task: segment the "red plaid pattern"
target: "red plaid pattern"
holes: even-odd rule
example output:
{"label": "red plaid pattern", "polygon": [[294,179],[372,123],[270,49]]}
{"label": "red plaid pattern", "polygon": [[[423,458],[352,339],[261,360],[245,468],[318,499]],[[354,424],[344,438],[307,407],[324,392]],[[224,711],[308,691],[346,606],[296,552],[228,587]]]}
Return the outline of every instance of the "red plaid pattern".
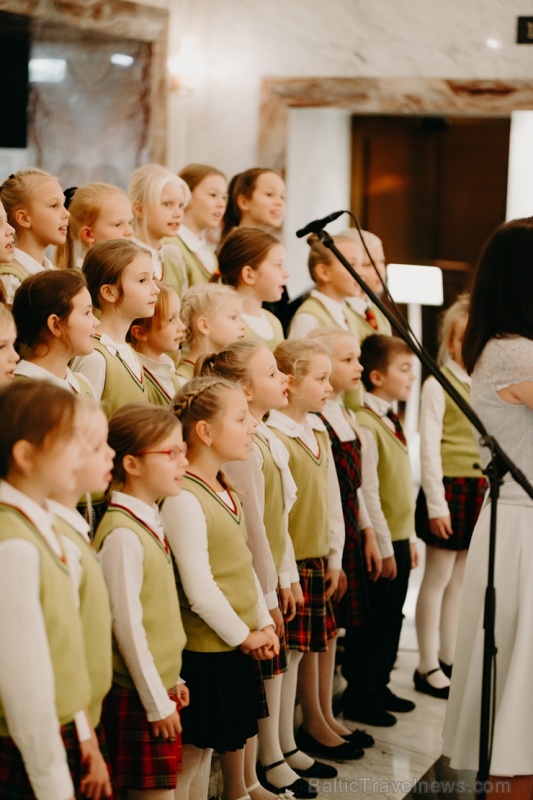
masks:
{"label": "red plaid pattern", "polygon": [[318,559],[306,559],[296,562],[300,577],[300,582],[304,599],[304,605],[297,608],[296,616],[285,627],[286,636],[288,649],[294,649],[303,652],[323,652],[328,650],[327,640],[336,636],[337,629],[331,601],[325,599],[325,561],[322,557]]}
{"label": "red plaid pattern", "polygon": [[485,477],[475,478],[452,478],[444,477],[445,496],[450,512],[453,535],[447,540],[434,536],[429,529],[429,525],[425,495],[421,490],[417,499],[415,522],[417,536],[427,544],[436,548],[456,551],[468,549],[472,535],[483,501],[487,487],[487,483]]}
{"label": "red plaid pattern", "polygon": [[[0,800],[35,800],[35,795],[30,784],[21,754],[11,737],[0,737]],[[69,767],[76,793],[76,798],[82,800],[79,790],[82,774],[81,759],[78,739],[74,722],[61,726],[61,734],[65,748]]]}
{"label": "red plaid pattern", "polygon": [[[104,701],[102,712],[102,724],[105,730],[112,769],[114,790],[126,788],[145,790],[152,789],[175,789],[177,782],[177,775],[181,771],[182,755],[181,735],[177,739],[167,740],[154,736],[144,708],[136,691],[113,685]],[[175,692],[169,692],[171,699],[176,699]]]}
{"label": "red plaid pattern", "polygon": [[358,438],[343,442],[324,416],[319,415],[327,428],[331,443],[340,488],[346,534],[342,565],[347,577],[347,590],[340,603],[334,603],[335,617],[339,626],[346,628],[366,624],[370,618],[370,610],[368,594],[368,578],[364,559],[362,535],[359,525],[359,509],[357,490],[361,484],[361,444]]}

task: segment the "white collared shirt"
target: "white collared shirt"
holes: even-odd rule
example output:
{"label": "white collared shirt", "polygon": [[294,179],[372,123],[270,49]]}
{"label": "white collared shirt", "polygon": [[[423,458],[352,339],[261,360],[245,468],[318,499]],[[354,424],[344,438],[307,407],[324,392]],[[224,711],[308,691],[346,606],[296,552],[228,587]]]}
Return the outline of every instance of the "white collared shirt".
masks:
{"label": "white collared shirt", "polygon": [[[45,256],[42,265],[31,256],[25,252],[15,247],[13,251],[13,260],[17,262],[28,271],[31,276],[43,271],[55,268],[51,261]],[[0,279],[4,285],[6,293],[6,302],[10,305],[12,305],[15,293],[21,283],[20,279],[14,275],[0,275]]]}
{"label": "white collared shirt", "polygon": [[[346,301],[339,302],[324,294],[314,288],[309,295],[321,303],[332,317],[336,325],[344,330],[349,330],[346,313]],[[297,339],[304,338],[313,330],[321,326],[315,315],[305,312],[295,314],[291,322],[289,337],[291,339]]]}
{"label": "white collared shirt", "polygon": [[[119,527],[107,535],[98,555],[108,590],[113,621],[113,631],[123,657],[147,715],[148,721],[152,722],[167,718],[176,708],[176,704],[170,698],[162,682],[149,649],[143,622],[143,609],[140,598],[143,581],[144,549],[137,535],[128,527]],[[110,503],[126,507],[164,543],[165,537],[157,506],[148,504],[130,495],[113,491]]]}
{"label": "white collared shirt", "polygon": [[[75,371],[81,373],[90,382],[96,400],[101,400],[105,386],[106,374],[106,362],[102,353],[95,349],[92,353],[82,357],[75,358],[72,365]],[[129,367],[138,380],[142,379],[143,370],[142,365],[137,354],[127,342],[116,342],[103,332],[99,337],[101,345],[105,346],[112,355],[119,354],[121,358]]]}
{"label": "white collared shirt", "polygon": [[154,273],[154,279],[161,281],[163,277],[163,268],[162,249],[157,250],[146,243],[137,238],[133,237],[131,240],[145,250],[149,252],[152,262]]}
{"label": "white collared shirt", "polygon": [[161,355],[161,359],[157,361],[137,351],[137,357],[145,369],[150,372],[153,377],[170,397],[173,398],[176,392],[176,387],[172,379],[176,374],[176,367],[171,357],[164,353]]}
{"label": "white collared shirt", "polygon": [[37,380],[46,380],[55,385],[72,391],[78,394],[81,392],[80,384],[75,374],[67,366],[64,380],[37,364],[27,361],[23,359],[16,364],[15,371],[15,375],[20,375]]}
{"label": "white collared shirt", "polygon": [[[0,606],[3,610],[0,617],[0,692],[11,736],[22,753],[27,771],[37,798],[70,798],[74,794],[55,706],[55,680],[39,595],[40,589],[40,554],[38,549],[27,540],[13,539],[0,544]],[[18,507],[27,515],[56,555],[66,557],[69,569],[80,555],[75,543],[63,538],[59,539],[53,528],[53,515],[48,508],[43,508],[3,479],[0,483],[0,502]],[[87,725],[84,710],[75,714],[75,722],[78,730]]]}
{"label": "white collared shirt", "polygon": [[[329,539],[328,567],[332,569],[341,569],[345,535],[344,519],[339,485],[334,461],[330,446],[329,445],[328,462],[329,513],[330,534]],[[312,414],[308,414],[304,425],[292,420],[289,416],[278,410],[272,410],[268,419],[268,426],[293,438],[299,438],[305,443],[312,453],[318,455],[319,445],[314,430],[325,431],[325,426],[319,418]]]}
{"label": "white collared shirt", "polygon": [[[435,377],[431,376],[424,382],[421,393],[420,424],[421,484],[427,501],[428,515],[430,519],[448,516],[450,512],[446,501],[444,488],[441,449],[441,444],[446,403],[444,390]],[[462,367],[450,358],[445,365],[460,381],[468,386],[472,385],[470,377]]]}
{"label": "white collared shirt", "polygon": [[209,246],[204,235],[198,236],[183,223],[179,227],[177,234],[189,250],[196,255],[210,274],[214,273],[217,267],[217,262],[216,257],[213,251]]}

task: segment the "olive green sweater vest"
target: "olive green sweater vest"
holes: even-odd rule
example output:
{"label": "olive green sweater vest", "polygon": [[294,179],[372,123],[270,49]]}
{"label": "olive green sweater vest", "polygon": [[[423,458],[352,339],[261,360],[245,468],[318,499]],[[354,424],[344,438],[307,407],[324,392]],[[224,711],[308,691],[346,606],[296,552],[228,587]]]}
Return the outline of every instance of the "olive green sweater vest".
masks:
{"label": "olive green sweater vest", "polygon": [[[66,565],[55,553],[34,525],[20,510],[8,505],[0,504],[0,543],[15,539],[27,541],[38,550],[40,558],[40,581],[39,596],[54,676],[56,709],[60,725],[72,722],[76,713],[88,706],[90,695],[90,682],[86,664],[82,629],[78,612],[75,606],[72,581]],[[0,702],[0,735],[5,736],[9,735],[3,707]]]}
{"label": "olive green sweater vest", "polygon": [[[294,316],[295,318],[301,314],[309,314],[315,317],[321,327],[326,326],[340,327],[324,305],[314,296],[309,296],[298,308]],[[344,303],[344,308],[349,331],[359,340],[358,325],[355,312],[350,307],[347,303]]]}
{"label": "olive green sweater vest", "polygon": [[22,283],[25,279],[29,277],[31,273],[28,269],[21,264],[15,260],[7,263],[0,264],[0,275],[10,275],[15,277]]}
{"label": "olive green sweater vest", "polygon": [[[453,400],[445,392],[445,407],[441,443],[441,453],[443,472],[444,477],[467,477],[478,478],[483,476],[480,468],[474,468],[474,463],[479,463],[480,459],[471,424]],[[470,404],[470,388],[465,384],[447,367],[442,367],[441,371],[467,403]]]}
{"label": "olive green sweater vest", "polygon": [[300,439],[289,436],[276,428],[275,433],[286,446],[289,453],[289,466],[298,489],[297,498],[289,514],[289,533],[293,542],[296,560],[326,557],[329,552],[330,531],[329,512],[329,484],[328,479],[329,439],[326,431],[315,431],[319,444],[319,456],[315,456]]}
{"label": "olive green sweater vest", "polygon": [[367,321],[364,317],[359,314],[355,309],[348,304],[351,312],[356,321],[359,341],[361,343],[369,336],[374,334],[391,335],[392,331],[390,323],[377,306],[373,305],[372,306],[378,328],[374,329]]}
{"label": "olive green sweater vest", "polygon": [[409,456],[407,447],[403,445],[384,421],[371,410],[365,407],[357,411],[357,421],[372,432],[378,449],[378,475],[380,503],[391,534],[392,541],[398,541],[407,539],[414,533],[414,507],[413,488]]}
{"label": "olive green sweater vest", "polygon": [[[197,285],[208,283],[211,277],[211,273],[207,269],[199,257],[189,249],[183,240],[179,236],[162,239],[163,243],[170,243],[179,248],[183,258],[184,268],[180,264],[181,272],[181,277],[179,281],[179,290],[178,294],[182,295],[185,289]],[[167,283],[164,275],[163,280]]]}
{"label": "olive green sweater vest", "polygon": [[152,373],[144,366],[144,376],[146,384],[147,395],[149,403],[160,406],[167,407],[171,404],[175,395],[181,387],[176,372],[170,377],[174,388],[174,394],[170,397],[165,388],[160,384]]}
{"label": "olive green sweater vest", "polygon": [[182,378],[187,382],[193,379],[194,365],[187,361],[183,360],[178,363],[176,370],[176,375]]}
{"label": "olive green sweater vest", "polygon": [[83,536],[60,517],[56,517],[54,526],[58,533],[75,542],[81,553],[82,576],[79,591],[80,606],[79,610],[84,638],[85,652],[91,687],[91,696],[88,706],[89,714],[94,728],[100,721],[102,702],[111,687],[112,679],[112,622],[107,589],[102,571],[98,562],[96,552]]}
{"label": "olive green sweater vest", "polygon": [[[143,623],[149,649],[162,682],[167,691],[176,685],[181,667],[181,656],[185,643],[185,634],[181,618],[174,578],[173,565],[170,553],[155,534],[128,510],[119,506],[110,505],[96,532],[94,543],[96,549],[100,550],[106,537],[116,528],[128,528],[137,536],[143,548],[143,582],[140,594],[140,599],[143,610]],[[127,688],[134,688],[134,684],[114,636],[113,638],[113,682]]]}
{"label": "olive green sweater vest", "polygon": [[264,523],[276,571],[279,572],[286,551],[286,533],[283,523],[285,511],[283,488],[281,473],[274,461],[268,444],[256,432],[255,441],[264,459],[262,469],[264,476],[265,487],[264,506]]}
{"label": "olive green sweater vest", "polygon": [[149,402],[143,371],[141,381],[134,374],[126,363],[121,359],[119,354],[113,355],[106,347],[100,343],[98,336],[95,336],[95,349],[104,357],[106,364],[106,373],[103,393],[101,399],[104,412],[109,417],[122,406],[128,403],[139,402]]}
{"label": "olive green sweater vest", "polygon": [[285,338],[282,325],[278,318],[273,314],[264,308],[262,313],[267,316],[271,324],[274,331],[274,336],[270,339],[264,339],[254,330],[249,326],[244,318],[240,318],[245,328],[244,337],[261,341],[272,353],[276,348]]}
{"label": "olive green sweater vest", "polygon": [[[251,553],[246,543],[247,534],[244,516],[240,503],[233,493],[230,494],[236,505],[235,514],[209,486],[196,476],[187,473],[184,480],[183,489],[189,491],[198,499],[206,519],[209,562],[214,580],[239,618],[252,631],[257,628],[257,613],[256,608],[258,597],[253,570]],[[234,650],[192,610],[181,585],[178,566],[178,588],[185,630],[187,635],[187,649],[200,652],[215,652]]]}

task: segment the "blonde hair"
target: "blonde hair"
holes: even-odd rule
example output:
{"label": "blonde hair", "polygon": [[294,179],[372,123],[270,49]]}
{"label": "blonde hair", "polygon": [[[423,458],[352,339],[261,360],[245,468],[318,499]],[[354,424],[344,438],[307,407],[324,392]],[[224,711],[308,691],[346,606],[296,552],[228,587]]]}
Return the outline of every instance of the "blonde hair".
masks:
{"label": "blonde hair", "polygon": [[133,331],[134,326],[140,328],[140,333],[147,335],[153,330],[162,331],[168,323],[169,319],[170,300],[173,295],[178,295],[173,288],[166,284],[160,281],[155,281],[159,291],[156,301],[154,315],[148,318],[141,318],[134,320],[128,332],[127,339],[136,350],[140,349],[141,341]]}
{"label": "blonde hair", "polygon": [[210,376],[224,378],[242,386],[250,385],[251,381],[249,366],[251,360],[257,352],[266,347],[261,340],[251,339],[243,339],[229,345],[218,353],[206,354],[200,356],[195,365],[194,372],[195,376]]}
{"label": "blonde hair", "polygon": [[105,183],[91,183],[82,187],[73,189],[71,194],[68,209],[70,215],[67,238],[64,244],[56,248],[55,255],[55,262],[58,268],[72,268],[76,267],[75,258],[75,246],[79,239],[80,229],[84,226],[90,227],[94,226],[100,214],[103,202],[109,197],[115,195],[121,195],[127,197],[124,191],[116,186]]}
{"label": "blonde hair", "polygon": [[283,340],[276,348],[274,352],[278,368],[282,373],[292,376],[297,384],[308,374],[311,360],[316,355],[324,355],[329,356],[329,350],[324,344],[317,340],[303,339]]}
{"label": "blonde hair", "polygon": [[187,442],[196,423],[200,421],[209,421],[215,419],[220,413],[222,409],[221,397],[224,390],[238,391],[239,387],[227,379],[216,377],[196,377],[186,383],[175,396],[172,408],[174,414],[183,426],[183,438]]}
{"label": "blonde hair", "polygon": [[[319,237],[313,233],[307,238],[307,242],[310,248],[308,258],[308,267],[311,278],[317,284],[317,280],[316,267],[320,264],[330,267],[334,262],[336,257],[329,248],[327,248]],[[355,242],[354,236],[343,234],[332,236],[333,241],[336,246],[344,242]]]}
{"label": "blonde hair", "polygon": [[10,175],[2,184],[0,188],[0,198],[6,212],[9,223],[16,229],[18,228],[15,218],[15,212],[21,208],[27,208],[31,203],[33,194],[39,185],[46,180],[55,179],[54,176],[36,167],[30,168],[18,171]]}
{"label": "blonde hair", "polygon": [[466,292],[459,295],[454,303],[442,314],[439,329],[439,348],[437,358],[438,363],[441,367],[450,357],[449,346],[453,337],[456,325],[459,320],[463,318],[468,318],[470,310],[470,294]]}
{"label": "blonde hair", "polygon": [[[191,193],[187,183],[180,177],[159,164],[149,164],[138,168],[132,174],[127,193],[132,205],[138,204],[142,207],[152,207],[159,204],[164,189],[169,182],[179,187],[184,195],[184,205],[186,206],[190,203]],[[134,227],[139,227],[134,214]]]}
{"label": "blonde hair", "polygon": [[231,287],[219,284],[209,283],[190,287],[183,295],[180,315],[185,328],[183,344],[190,349],[197,340],[198,336],[196,322],[199,316],[211,317],[223,308],[227,301],[232,299],[240,302],[236,290]]}
{"label": "blonde hair", "polygon": [[226,180],[226,176],[218,168],[200,163],[191,163],[184,167],[178,174],[180,178],[184,180],[192,193],[197,186],[205,179],[213,175],[219,176]]}
{"label": "blonde hair", "polygon": [[359,341],[356,335],[347,330],[332,326],[321,326],[310,331],[307,335],[308,339],[321,342],[328,350],[331,354],[337,340],[341,338],[350,338],[354,340],[359,344]]}

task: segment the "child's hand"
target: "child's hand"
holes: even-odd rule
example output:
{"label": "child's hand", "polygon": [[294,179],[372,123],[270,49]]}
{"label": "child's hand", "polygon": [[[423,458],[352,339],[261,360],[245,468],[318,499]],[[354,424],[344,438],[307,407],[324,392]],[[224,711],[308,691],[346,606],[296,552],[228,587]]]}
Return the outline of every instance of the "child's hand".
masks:
{"label": "child's hand", "polygon": [[410,545],[410,556],[411,568],[414,569],[419,566],[419,556],[417,544],[413,542]]}
{"label": "child's hand", "polygon": [[304,604],[304,598],[302,589],[301,585],[298,581],[297,583],[291,583],[291,591],[295,601],[296,607],[302,607]]}
{"label": "child's hand", "polygon": [[372,528],[369,527],[363,530],[364,540],[364,555],[366,566],[370,580],[374,582],[378,580],[382,573],[383,562],[380,550],[376,540],[375,534]]}
{"label": "child's hand", "polygon": [[180,719],[177,709],[172,714],[161,720],[151,722],[152,732],[155,737],[160,737],[164,739],[175,739],[181,734],[182,728]]}
{"label": "child's hand", "polygon": [[262,632],[269,638],[269,642],[272,649],[274,655],[278,655],[280,651],[279,639],[273,627],[271,626],[267,626],[262,629]]}
{"label": "child's hand", "polygon": [[335,591],[332,596],[332,598],[335,602],[339,602],[347,591],[348,585],[346,574],[341,568],[339,576],[337,587]]}
{"label": "child's hand", "polygon": [[382,560],[382,567],[381,578],[388,580],[394,580],[397,576],[397,567],[394,555]]}
{"label": "child's hand", "polygon": [[429,525],[431,533],[435,536],[444,539],[449,539],[453,534],[451,523],[451,518],[448,514],[448,516],[429,519]]}
{"label": "child's hand", "polygon": [[245,640],[241,643],[239,647],[245,654],[249,655],[252,651],[262,647],[270,645],[270,638],[262,631],[250,631]]}
{"label": "child's hand", "polygon": [[329,599],[334,593],[336,591],[339,580],[340,573],[340,569],[331,569],[327,566],[325,573],[325,599]]}
{"label": "child's hand", "polygon": [[84,771],[84,775],[80,783],[80,795],[95,800],[99,800],[103,797],[112,797],[112,790],[108,770],[105,762],[100,751],[94,731],[91,739],[80,741],[81,760]]}
{"label": "child's hand", "polygon": [[281,607],[284,621],[289,622],[293,619],[296,613],[296,605],[294,596],[290,588],[284,589],[280,588]]}
{"label": "child's hand", "polygon": [[190,696],[188,687],[183,683],[178,683],[176,686],[176,693],[177,697],[176,701],[178,709],[188,706],[190,701]]}
{"label": "child's hand", "polygon": [[279,607],[275,607],[277,608],[270,609],[269,612],[274,624],[275,632],[278,637],[282,635],[284,631],[284,625],[283,616],[281,611]]}

